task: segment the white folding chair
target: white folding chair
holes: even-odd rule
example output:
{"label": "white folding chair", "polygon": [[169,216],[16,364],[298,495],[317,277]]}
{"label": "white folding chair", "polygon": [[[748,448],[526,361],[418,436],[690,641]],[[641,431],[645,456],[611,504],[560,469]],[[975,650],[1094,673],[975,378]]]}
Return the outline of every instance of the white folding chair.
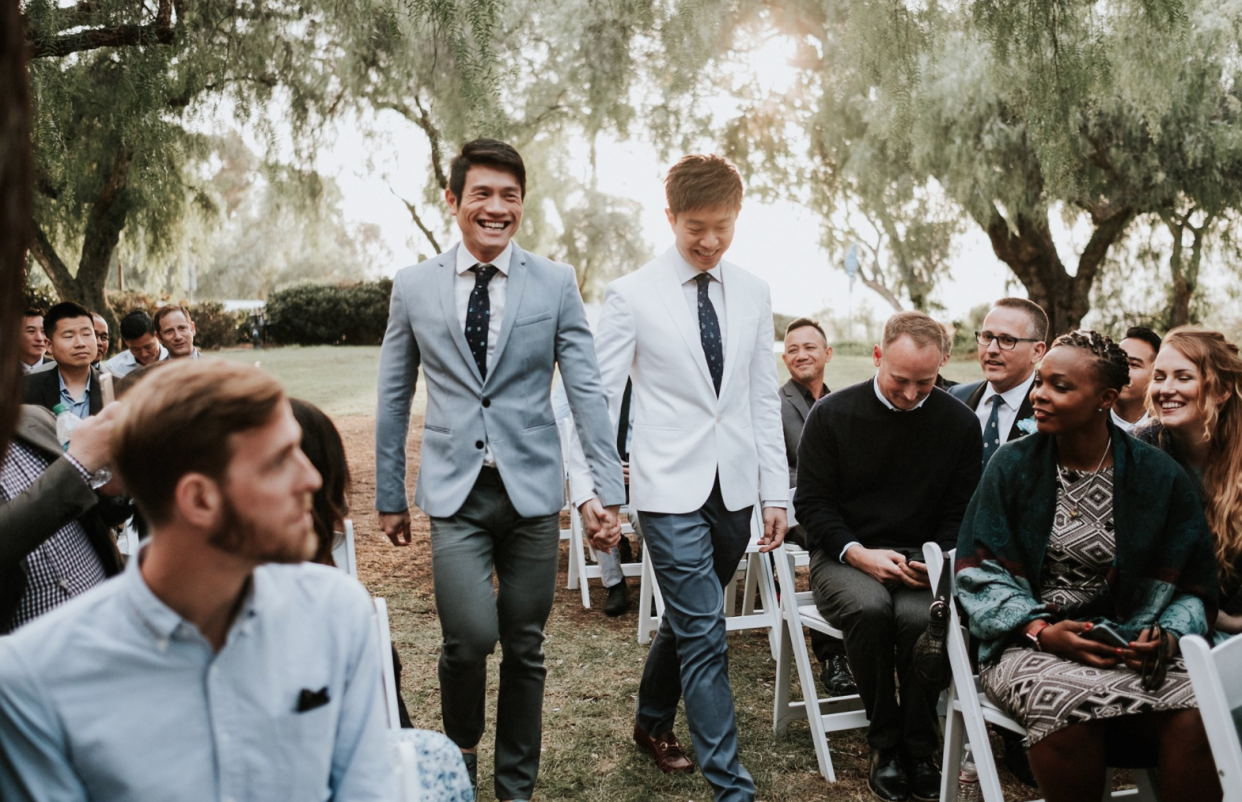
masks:
{"label": "white folding chair", "polygon": [[1242,636],[1235,636],[1213,649],[1206,640],[1198,636],[1187,636],[1180,639],[1180,646],[1195,693],[1224,794],[1224,802],[1242,802],[1242,744],[1239,731],[1242,726]]}
{"label": "white folding chair", "polygon": [[[766,554],[760,553],[758,541],[763,532],[762,514],[757,509],[751,520],[751,540],[733,578],[724,589],[724,606],[727,632],[757,629],[767,629],[770,650],[775,660],[778,654],[781,619],[771,562]],[[664,602],[650,560],[648,548],[644,548],[642,561],[639,567],[641,578],[639,593],[638,640],[640,644],[648,644],[659,627],[664,611]],[[736,584],[740,577],[743,583],[743,598],[741,612],[736,609]]]}
{"label": "white folding chair", "polygon": [[570,527],[559,529],[559,537],[560,541],[569,543],[567,573],[567,589],[576,589],[579,585],[579,566],[575,559],[574,538],[574,511],[571,504],[569,488],[569,458],[571,441],[567,421],[558,421],[558,432],[560,437],[563,467],[565,503],[561,511],[570,513]]}
{"label": "white folding chair", "polygon": [[[569,560],[573,577],[569,588],[577,587],[580,591],[583,607],[589,609],[591,606],[588,581],[602,579],[602,569],[598,562],[598,556],[585,534],[585,528],[579,511],[571,506],[569,511],[571,523],[568,539],[569,545]],[[640,562],[621,563],[622,574],[626,577],[642,576],[642,566]],[[634,534],[633,524],[628,521],[622,524],[622,535],[628,537]],[[628,507],[622,506],[621,513],[627,517],[634,514]]]}
{"label": "white folding chair", "polygon": [[[970,744],[983,798],[987,802],[1004,802],[1005,798],[987,732],[987,724],[993,724],[1025,737],[1026,731],[1021,723],[1005,714],[989,700],[979,685],[970,663],[967,641],[968,634],[963,626],[955,603],[951,603],[947,645],[952,675],[946,706],[942,775],[941,802],[956,802],[963,745]],[[1155,801],[1157,797],[1149,770],[1137,769],[1131,772],[1137,788],[1111,792],[1111,781],[1107,783],[1103,799],[1130,798]],[[944,554],[937,543],[924,543],[924,555],[932,588],[936,587],[943,566]]]}
{"label": "white folding chair", "polygon": [[[805,629],[817,631],[834,638],[842,639],[842,632],[828,623],[817,610],[811,590],[798,592],[795,583],[795,568],[809,566],[809,553],[795,545],[787,543],[775,550],[777,575],[780,587],[781,630],[778,648],[773,723],[775,734],[784,735],[791,721],[806,719],[809,723],[820,773],[830,782],[836,782],[829,746],[828,733],[866,727],[869,723],[860,697],[856,694],[837,697],[820,697],[815,672],[808,652]],[[791,701],[792,672],[796,668],[803,697],[802,701]]]}
{"label": "white folding chair", "polygon": [[345,518],[344,523],[344,535],[340,543],[335,546],[332,551],[333,560],[336,566],[347,572],[352,578],[357,578],[357,572],[354,529],[351,519]]}
{"label": "white folding chair", "polygon": [[375,624],[377,628],[379,656],[383,682],[383,690],[389,730],[399,730],[400,726],[396,680],[392,657],[392,645],[386,601],[381,597],[373,597],[373,603],[375,610]]}

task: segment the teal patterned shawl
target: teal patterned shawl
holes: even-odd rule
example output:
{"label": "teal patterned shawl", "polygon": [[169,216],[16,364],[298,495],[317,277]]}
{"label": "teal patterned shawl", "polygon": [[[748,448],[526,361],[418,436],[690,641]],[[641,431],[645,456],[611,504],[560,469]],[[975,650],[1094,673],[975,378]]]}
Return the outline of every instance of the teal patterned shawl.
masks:
{"label": "teal patterned shawl", "polygon": [[[1161,450],[1127,436],[1109,425],[1113,433],[1114,473],[1114,519],[1117,553],[1106,581],[1117,611],[1112,623],[1129,639],[1154,621],[1178,635],[1207,633],[1216,616],[1218,584],[1210,534],[1193,484],[1180,466]],[[981,662],[998,658],[1017,630],[1037,618],[1058,619],[1059,606],[1039,601],[1041,571],[1053,524],[1057,491],[1055,438],[1037,433],[1003,445],[989,462],[964,517],[957,544],[956,595],[968,615],[971,634],[979,641]]]}

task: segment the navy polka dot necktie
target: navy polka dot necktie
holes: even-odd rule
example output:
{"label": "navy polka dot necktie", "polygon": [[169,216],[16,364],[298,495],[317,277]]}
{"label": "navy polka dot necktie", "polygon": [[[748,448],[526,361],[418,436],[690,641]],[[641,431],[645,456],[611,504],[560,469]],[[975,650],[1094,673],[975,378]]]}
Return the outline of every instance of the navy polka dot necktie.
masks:
{"label": "navy polka dot necktie", "polygon": [[1000,394],[991,396],[992,410],[984,428],[983,439],[983,450],[982,463],[984,468],[999,448],[1000,444],[999,419],[999,409],[1004,400]]}
{"label": "navy polka dot necktie", "polygon": [[701,342],[716,392],[719,396],[722,381],[724,360],[722,344],[722,336],[717,315],[709,296],[708,288],[711,277],[708,273],[701,273],[694,278],[698,286],[697,301]]}
{"label": "navy polka dot necktie", "polygon": [[499,270],[493,265],[475,265],[469,269],[475,273],[475,284],[469,297],[465,328],[465,337],[482,378],[487,379],[487,356],[490,321],[490,302],[488,284]]}

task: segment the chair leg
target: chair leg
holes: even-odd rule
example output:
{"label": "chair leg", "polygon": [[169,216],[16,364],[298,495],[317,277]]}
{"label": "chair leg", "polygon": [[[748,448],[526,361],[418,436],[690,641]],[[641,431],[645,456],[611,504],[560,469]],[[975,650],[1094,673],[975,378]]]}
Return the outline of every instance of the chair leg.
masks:
{"label": "chair leg", "polygon": [[654,593],[653,589],[654,579],[650,562],[645,549],[642,564],[639,597],[638,628],[638,644],[649,644],[652,638],[652,631],[651,623],[653,611]]}
{"label": "chair leg", "polygon": [[953,692],[950,688],[945,721],[944,744],[944,752],[941,767],[942,775],[941,802],[956,802],[958,797],[959,777],[964,740],[964,724],[961,713],[953,710]]}
{"label": "chair leg", "polygon": [[790,698],[793,645],[788,628],[783,625],[779,627],[778,648],[776,659],[776,674],[773,715],[774,734],[783,735],[787,733],[789,723],[793,718],[789,706]]}

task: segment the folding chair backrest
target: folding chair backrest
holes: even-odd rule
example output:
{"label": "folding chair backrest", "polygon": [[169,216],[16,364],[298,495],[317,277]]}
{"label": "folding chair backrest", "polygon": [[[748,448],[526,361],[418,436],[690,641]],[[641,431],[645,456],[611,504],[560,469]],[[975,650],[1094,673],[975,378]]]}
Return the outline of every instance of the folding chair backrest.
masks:
{"label": "folding chair backrest", "polygon": [[341,542],[335,546],[332,552],[333,560],[337,567],[345,571],[352,577],[357,578],[357,572],[354,528],[351,520],[347,518],[344,522],[344,535]]}
{"label": "folding chair backrest", "polygon": [[1227,802],[1242,800],[1242,739],[1239,734],[1242,727],[1242,636],[1235,636],[1214,649],[1201,637],[1189,636],[1181,639],[1180,644],[1195,693]]}
{"label": "folding chair backrest", "polygon": [[383,690],[389,730],[401,729],[398,710],[396,680],[392,657],[392,646],[386,602],[383,597],[374,597],[373,602],[376,614],[375,619],[377,629],[379,657],[383,681]]}

